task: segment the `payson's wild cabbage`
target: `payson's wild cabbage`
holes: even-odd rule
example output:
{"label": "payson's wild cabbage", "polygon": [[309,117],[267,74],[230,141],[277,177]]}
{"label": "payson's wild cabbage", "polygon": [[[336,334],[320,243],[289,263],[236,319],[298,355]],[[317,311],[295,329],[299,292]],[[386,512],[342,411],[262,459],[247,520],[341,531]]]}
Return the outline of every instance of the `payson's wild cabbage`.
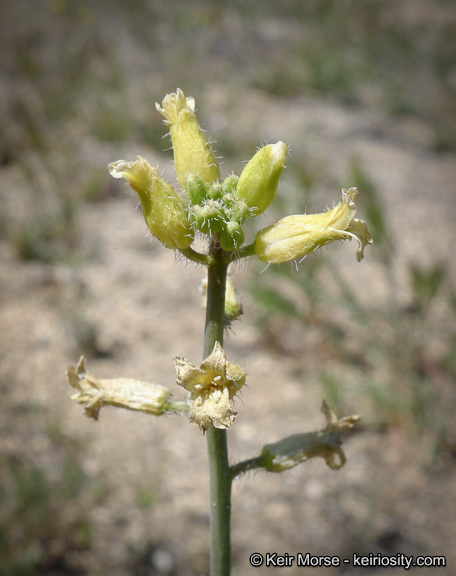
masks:
{"label": "payson's wild cabbage", "polygon": [[[355,218],[357,188],[342,189],[342,201],[326,213],[288,216],[259,231],[253,243],[245,245],[244,223],[264,212],[274,200],[288,153],[287,146],[281,141],[263,146],[246,165],[239,177],[233,173],[222,179],[216,157],[195,115],[195,101],[179,90],[166,96],[157,109],[164,117],[172,139],[176,175],[182,196],[140,155],[135,161],[120,160],[109,165],[110,174],[115,178],[124,178],[138,195],[149,231],[167,248],[180,251],[184,257],[207,267],[206,298],[206,319],[204,337],[204,359],[199,367],[180,357],[175,357],[176,383],[188,392],[186,401],[175,400],[170,390],[163,386],[128,378],[101,379],[85,372],[84,358],[67,370],[67,380],[76,392],[71,398],[84,405],[87,416],[97,419],[102,406],[115,406],[159,416],[166,413],[183,413],[207,435],[210,475],[211,551],[210,572],[212,576],[230,576],[230,505],[232,480],[238,475],[260,467],[270,472],[281,472],[314,457],[322,457],[333,470],[345,464],[345,455],[341,447],[343,433],[358,421],[359,416],[350,416],[339,420],[324,402],[322,407],[327,423],[323,430],[291,436],[264,446],[256,457],[230,466],[226,436],[237,415],[231,403],[246,382],[246,373],[241,367],[228,361],[222,346],[225,326],[242,315],[242,306],[227,269],[231,262],[254,255],[266,263],[279,263],[303,257],[318,248],[335,240],[356,239],[359,244],[357,259],[362,260],[365,246],[372,242],[366,223]],[[206,237],[205,249],[200,252],[191,247],[198,232]]]}

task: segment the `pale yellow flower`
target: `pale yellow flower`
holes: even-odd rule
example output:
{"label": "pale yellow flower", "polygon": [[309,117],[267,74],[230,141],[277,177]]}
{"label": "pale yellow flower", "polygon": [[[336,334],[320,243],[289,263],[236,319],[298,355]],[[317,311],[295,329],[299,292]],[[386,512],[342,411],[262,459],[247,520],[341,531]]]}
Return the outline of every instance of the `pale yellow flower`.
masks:
{"label": "pale yellow flower", "polygon": [[280,177],[282,173],[288,151],[287,146],[281,141],[272,145],[266,145],[259,150],[246,165],[241,174],[237,185],[236,198],[245,202],[250,209],[250,216],[254,217],[264,212],[272,202],[276,193]]}
{"label": "pale yellow flower", "polygon": [[182,191],[186,193],[188,176],[199,177],[203,183],[209,185],[217,181],[220,177],[219,167],[216,157],[199,124],[195,112],[195,102],[193,98],[186,98],[181,89],[177,89],[176,93],[167,94],[160,105],[156,102],[156,108],[165,117],[165,123],[169,128],[173,146],[175,169],[179,185]]}
{"label": "pale yellow flower", "polygon": [[292,215],[281,219],[258,233],[255,240],[255,251],[260,260],[270,263],[280,263],[303,257],[318,248],[335,240],[342,240],[355,238],[360,244],[356,254],[359,262],[362,258],[365,245],[373,243],[365,221],[354,218],[356,211],[354,200],[359,191],[355,187],[348,190],[342,189],[342,201],[329,211],[319,214]]}
{"label": "pale yellow flower", "polygon": [[138,156],[136,161],[131,162],[120,160],[109,164],[109,173],[115,178],[123,178],[128,181],[132,189],[138,194],[142,208],[144,218],[151,232],[169,249],[186,249],[192,244],[194,237],[194,231],[188,219],[185,201],[159,174],[156,168],[150,166],[144,158]]}
{"label": "pale yellow flower", "polygon": [[225,429],[231,426],[237,414],[230,405],[230,401],[244,384],[246,375],[243,369],[239,366],[232,364],[226,360],[226,355],[219,342],[216,342],[212,353],[204,360],[199,368],[191,364],[186,358],[175,358],[174,360],[177,377],[177,384],[189,391],[190,420],[198,425],[203,433],[213,424],[216,428]]}

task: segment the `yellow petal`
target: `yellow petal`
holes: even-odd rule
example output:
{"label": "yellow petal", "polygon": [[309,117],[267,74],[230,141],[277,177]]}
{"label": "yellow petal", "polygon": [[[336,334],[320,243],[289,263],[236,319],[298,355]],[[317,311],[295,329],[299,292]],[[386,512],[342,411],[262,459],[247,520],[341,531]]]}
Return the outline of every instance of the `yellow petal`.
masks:
{"label": "yellow petal", "polygon": [[177,180],[181,189],[185,194],[187,186],[187,181],[190,176],[198,177],[206,184],[211,184],[217,181],[220,177],[219,167],[216,157],[199,124],[195,112],[195,102],[193,98],[186,98],[182,90],[177,89],[176,93],[166,95],[161,106],[157,103],[156,108],[165,118],[165,123],[169,127],[173,145],[174,159]]}
{"label": "yellow petal", "polygon": [[260,149],[247,164],[241,174],[237,185],[236,198],[244,201],[250,209],[250,216],[256,216],[264,212],[268,206],[272,203],[276,193],[280,177],[282,173],[288,151],[287,147],[283,142],[279,142],[273,145],[267,145]]}
{"label": "yellow petal", "polygon": [[255,242],[255,251],[260,260],[270,263],[280,263],[303,257],[318,248],[333,241],[356,238],[361,245],[357,253],[358,260],[362,259],[364,246],[373,243],[365,222],[354,218],[356,211],[354,200],[358,192],[355,187],[348,190],[342,190],[342,201],[331,210],[321,214],[301,215],[294,215],[283,218],[258,233]]}
{"label": "yellow petal", "polygon": [[137,160],[132,162],[121,160],[109,164],[109,173],[115,178],[123,178],[128,181],[133,190],[138,194],[141,204],[144,218],[151,232],[169,249],[186,249],[192,244],[194,237],[194,232],[188,219],[185,201],[159,174],[156,168],[151,167],[143,157],[139,156]]}

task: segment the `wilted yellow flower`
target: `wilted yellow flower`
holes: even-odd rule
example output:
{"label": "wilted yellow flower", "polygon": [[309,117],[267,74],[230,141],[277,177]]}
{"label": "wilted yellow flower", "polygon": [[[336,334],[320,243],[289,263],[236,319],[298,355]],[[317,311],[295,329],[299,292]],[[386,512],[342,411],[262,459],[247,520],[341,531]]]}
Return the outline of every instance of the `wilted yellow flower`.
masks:
{"label": "wilted yellow flower", "polygon": [[325,428],[319,432],[296,434],[283,439],[276,443],[265,445],[260,453],[260,457],[264,463],[264,468],[271,472],[280,472],[293,467],[307,460],[318,456],[323,457],[330,468],[336,470],[340,468],[345,464],[346,458],[341,446],[343,433],[353,427],[360,418],[357,414],[340,419],[338,419],[324,401],[321,410],[326,418],[327,424]]}
{"label": "wilted yellow flower", "polygon": [[140,381],[130,378],[100,379],[85,373],[85,358],[81,357],[76,367],[69,366],[66,373],[68,383],[78,391],[71,398],[80,404],[85,404],[85,414],[98,421],[99,411],[104,406],[109,405],[136,411],[140,411],[155,415],[161,415],[166,411],[171,400],[171,392],[167,388],[160,385]]}
{"label": "wilted yellow flower", "polygon": [[182,90],[177,89],[176,93],[167,94],[160,105],[156,102],[156,108],[165,118],[165,124],[169,127],[173,145],[174,159],[177,180],[182,191],[185,192],[187,188],[187,181],[190,175],[199,177],[204,184],[212,184],[220,178],[219,166],[215,155],[202,130],[195,114],[195,102],[193,98],[186,98]]}
{"label": "wilted yellow flower", "polygon": [[123,178],[127,180],[132,188],[138,194],[142,208],[144,218],[151,232],[169,249],[186,249],[192,244],[194,237],[194,232],[188,219],[185,202],[181,196],[161,177],[156,169],[150,166],[144,158],[139,155],[137,161],[129,162],[122,160],[109,164],[109,173],[115,178]]}
{"label": "wilted yellow flower", "polygon": [[237,413],[231,408],[230,401],[245,383],[246,374],[241,367],[230,363],[226,360],[226,355],[219,342],[216,342],[213,350],[209,357],[205,359],[199,368],[195,366],[184,358],[175,358],[174,362],[177,376],[177,384],[189,391],[190,420],[198,425],[203,433],[213,424],[216,428],[225,429],[231,427]]}
{"label": "wilted yellow flower", "polygon": [[245,201],[251,210],[249,215],[256,216],[264,212],[274,199],[277,190],[279,179],[283,170],[288,151],[287,146],[281,141],[272,145],[267,145],[260,149],[247,164],[240,175],[236,192],[236,198]]}
{"label": "wilted yellow flower", "polygon": [[292,215],[281,219],[258,233],[255,240],[255,252],[260,260],[270,263],[280,263],[299,258],[332,241],[355,238],[359,244],[359,248],[356,254],[359,262],[363,257],[364,246],[373,243],[365,221],[353,218],[357,210],[354,201],[358,191],[355,187],[348,190],[342,189],[342,201],[333,208],[325,213],[317,214]]}

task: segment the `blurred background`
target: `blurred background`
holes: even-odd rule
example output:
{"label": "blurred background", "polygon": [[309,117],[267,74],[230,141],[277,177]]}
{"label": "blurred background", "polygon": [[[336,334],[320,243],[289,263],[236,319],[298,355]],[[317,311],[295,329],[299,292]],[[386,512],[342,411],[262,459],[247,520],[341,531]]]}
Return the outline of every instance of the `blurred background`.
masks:
{"label": "blurred background", "polygon": [[[257,454],[262,444],[324,425],[319,410],[323,397],[339,416],[362,413],[362,422],[346,441],[347,465],[336,473],[315,460],[282,475],[251,474],[235,484],[233,496],[233,574],[253,575],[248,559],[252,552],[305,553],[350,557],[354,553],[445,555],[449,566],[455,565],[456,458],[456,273],[452,249],[456,240],[456,2],[452,0],[326,0],[238,1],[2,0],[0,7],[0,562],[1,576],[56,575],[191,575],[208,573],[208,489],[205,441],[196,427],[177,417],[154,418],[105,408],[98,422],[89,421],[70,398],[72,391],[65,382],[65,367],[85,354],[89,371],[100,377],[130,376],[170,386],[178,398],[172,357],[184,356],[197,365],[201,357],[204,314],[199,288],[204,271],[175,257],[149,237],[135,198],[107,173],[108,162],[144,156],[175,184],[169,140],[154,103],[179,87],[196,99],[199,120],[222,158],[222,174],[239,173],[261,143],[285,141],[292,149],[274,206],[250,226],[249,236],[284,214],[321,211],[339,201],[341,187],[359,187],[358,216],[367,220],[375,242],[358,265],[353,242],[320,250],[296,266],[238,265],[233,272],[245,312],[226,334],[227,358],[247,368],[249,385],[237,405],[239,415],[228,439],[234,462]],[[299,568],[274,568],[274,573],[292,576]],[[343,573],[337,569],[313,569],[316,575]]]}

